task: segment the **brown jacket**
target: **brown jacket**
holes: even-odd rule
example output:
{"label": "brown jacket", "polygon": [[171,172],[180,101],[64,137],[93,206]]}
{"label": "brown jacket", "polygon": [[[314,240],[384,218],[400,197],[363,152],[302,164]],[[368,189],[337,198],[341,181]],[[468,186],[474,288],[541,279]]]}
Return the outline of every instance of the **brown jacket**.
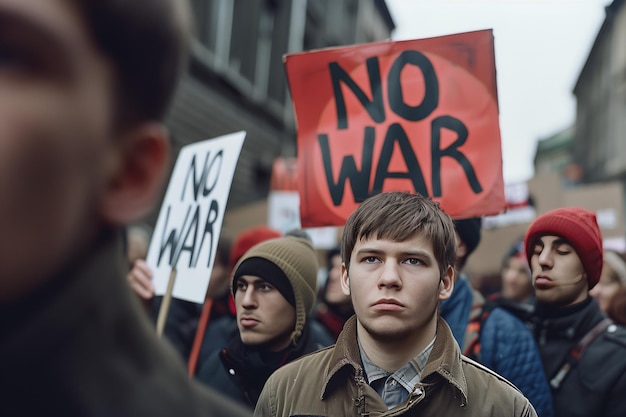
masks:
{"label": "brown jacket", "polygon": [[190,380],[178,354],[164,340],[157,340],[155,331],[124,278],[122,251],[112,236],[106,236],[99,247],[80,265],[53,280],[50,285],[28,299],[11,306],[0,306],[0,416],[109,416],[122,417],[189,416],[236,417],[251,415],[248,411]]}
{"label": "brown jacket", "polygon": [[376,391],[367,384],[356,338],[356,317],[348,321],[339,337],[336,345],[308,355],[283,367],[274,373],[267,382],[256,407],[255,416],[372,416],[394,416],[439,415],[448,417],[463,416],[479,416],[516,417],[536,416],[535,411],[529,402],[513,385],[497,374],[461,355],[449,328],[443,319],[438,319],[438,329],[434,346],[422,375],[422,381],[401,405],[389,410]]}

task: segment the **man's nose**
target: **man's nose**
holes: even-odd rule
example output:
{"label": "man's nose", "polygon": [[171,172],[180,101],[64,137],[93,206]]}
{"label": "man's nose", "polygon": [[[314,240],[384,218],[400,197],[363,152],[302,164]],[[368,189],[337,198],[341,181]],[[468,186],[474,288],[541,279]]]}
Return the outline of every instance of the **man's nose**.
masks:
{"label": "man's nose", "polygon": [[543,267],[551,267],[553,263],[553,259],[551,251],[549,248],[542,248],[538,255],[537,256],[537,260],[539,264]]}
{"label": "man's nose", "polygon": [[257,303],[255,291],[254,287],[250,284],[245,290],[242,300],[242,306],[245,308],[252,308],[256,307]]}
{"label": "man's nose", "polygon": [[402,287],[402,283],[399,272],[399,265],[395,262],[384,262],[382,270],[378,282],[379,287],[400,288]]}

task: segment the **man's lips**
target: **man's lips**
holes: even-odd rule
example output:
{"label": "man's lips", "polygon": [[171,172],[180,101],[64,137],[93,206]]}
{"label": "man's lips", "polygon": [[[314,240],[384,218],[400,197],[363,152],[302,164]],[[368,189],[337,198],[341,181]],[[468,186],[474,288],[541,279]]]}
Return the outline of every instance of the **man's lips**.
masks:
{"label": "man's lips", "polygon": [[540,275],[536,277],[535,282],[535,286],[540,287],[547,287],[552,285],[552,279],[545,275]]}
{"label": "man's lips", "polygon": [[257,325],[260,321],[257,319],[253,317],[249,316],[242,316],[239,320],[240,324],[244,327],[253,327]]}
{"label": "man's lips", "polygon": [[372,306],[375,310],[382,311],[397,311],[401,310],[405,308],[404,304],[394,299],[380,299],[373,303]]}

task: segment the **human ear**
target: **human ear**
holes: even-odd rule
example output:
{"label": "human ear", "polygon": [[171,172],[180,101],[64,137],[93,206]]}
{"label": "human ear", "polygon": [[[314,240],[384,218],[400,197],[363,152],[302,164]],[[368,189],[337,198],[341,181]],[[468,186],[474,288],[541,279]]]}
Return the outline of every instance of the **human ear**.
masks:
{"label": "human ear", "polygon": [[102,214],[105,221],[112,224],[128,224],[145,216],[152,208],[162,189],[163,182],[169,165],[170,147],[167,133],[165,127],[159,123],[146,123],[125,133],[119,138],[115,139],[119,145],[117,150],[118,154],[117,162],[108,182],[101,206]]}
{"label": "human ear", "polygon": [[349,279],[347,267],[346,267],[345,263],[342,263],[341,268],[341,284],[342,292],[347,296],[351,295]]}
{"label": "human ear", "polygon": [[449,265],[440,280],[439,289],[439,300],[443,300],[448,299],[451,295],[453,291],[454,286],[455,270],[453,266]]}

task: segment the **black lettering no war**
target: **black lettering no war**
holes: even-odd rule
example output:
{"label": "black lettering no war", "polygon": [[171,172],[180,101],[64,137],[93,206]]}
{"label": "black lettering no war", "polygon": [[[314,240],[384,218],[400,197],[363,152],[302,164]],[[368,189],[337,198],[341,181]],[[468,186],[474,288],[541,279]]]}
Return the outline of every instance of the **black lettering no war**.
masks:
{"label": "black lettering no war", "polygon": [[[188,192],[192,192],[192,201],[188,204],[182,224],[170,224],[171,204],[166,208],[164,226],[161,237],[157,265],[160,266],[165,254],[169,250],[168,264],[172,267],[176,266],[182,253],[187,252],[189,256],[189,268],[196,267],[202,250],[207,239],[209,255],[213,253],[213,234],[220,231],[213,228],[219,216],[219,205],[217,200],[209,197],[218,182],[224,157],[222,149],[213,155],[209,152],[206,153],[199,177],[195,153],[193,156],[186,174],[180,198],[182,204]],[[208,206],[208,212],[201,218],[202,211],[200,206]],[[208,255],[209,263],[212,257]]]}
{"label": "black lettering no war", "polygon": [[[375,139],[376,126],[364,126],[361,171],[357,167],[354,156],[345,156],[342,161],[336,183],[331,164],[331,150],[328,134],[319,132],[318,139],[322,156],[327,184],[334,204],[339,206],[343,199],[346,181],[350,181],[355,202],[361,202],[371,195],[381,192],[386,178],[404,178],[411,181],[416,191],[424,195],[429,195],[421,167],[405,130],[400,123],[393,123],[387,127],[381,154],[376,166],[373,185],[370,181],[373,165],[373,151]],[[439,105],[439,82],[432,64],[424,54],[414,50],[401,52],[393,63],[387,75],[387,93],[389,108],[398,116],[410,122],[421,121],[428,117]],[[462,167],[472,191],[477,194],[483,191],[470,160],[458,149],[467,141],[468,131],[463,122],[449,115],[435,117],[431,122],[431,188],[433,197],[442,197],[441,176],[441,160],[445,157],[452,158]],[[342,84],[349,88],[366,111],[374,123],[380,125],[386,121],[386,109],[383,96],[379,60],[377,56],[366,60],[366,65],[369,82],[369,97],[363,90],[337,62],[330,62],[329,68],[333,89],[337,115],[337,129],[348,129],[349,119],[342,88]],[[405,100],[405,94],[412,94],[403,89],[400,74],[407,65],[418,67],[424,77],[425,91],[422,101],[417,105],[408,105]],[[407,167],[407,172],[396,172],[389,170],[392,154],[396,144],[401,152]],[[444,129],[450,130],[456,134],[456,141],[446,148],[441,149],[441,136]]]}

